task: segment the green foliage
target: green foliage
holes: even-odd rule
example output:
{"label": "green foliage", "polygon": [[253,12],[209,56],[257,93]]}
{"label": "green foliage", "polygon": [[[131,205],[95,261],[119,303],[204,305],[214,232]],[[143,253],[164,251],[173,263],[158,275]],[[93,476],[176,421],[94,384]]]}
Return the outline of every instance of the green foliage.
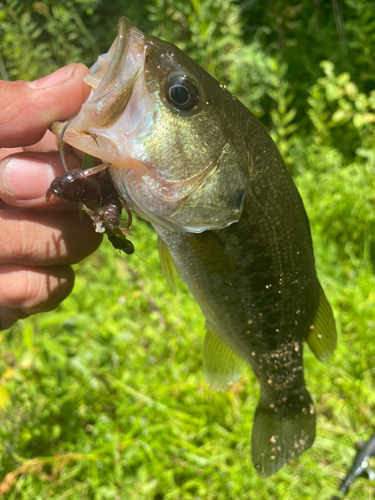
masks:
{"label": "green foliage", "polygon": [[[326,76],[318,79],[316,84],[310,90],[311,98],[307,99],[311,107],[308,112],[317,132],[316,139],[321,144],[328,144],[338,148],[340,146],[342,151],[347,155],[355,153],[358,147],[365,148],[372,148],[375,143],[374,135],[375,111],[375,89],[367,95],[359,91],[357,86],[351,79],[351,75],[346,72],[336,76],[334,65],[328,61],[322,61],[321,66]],[[346,137],[347,148],[343,149],[342,139],[342,135]]]}
{"label": "green foliage", "polygon": [[[375,299],[375,185],[375,95],[374,91],[375,13],[372,0],[335,0],[327,2],[269,0],[241,2],[230,0],[152,0],[124,3],[99,0],[46,0],[39,2],[4,0],[0,3],[0,70],[11,78],[37,78],[73,60],[92,65],[98,53],[106,51],[115,36],[117,19],[124,14],[145,31],[178,44],[224,84],[258,116],[271,133],[295,179],[309,214],[319,275],[335,312],[340,341],[334,358],[320,365],[307,349],[305,355],[306,378],[318,410],[318,435],[314,446],[296,462],[265,482],[255,474],[250,461],[250,434],[258,390],[253,374],[247,368],[238,386],[225,395],[211,392],[204,382],[200,365],[204,318],[180,281],[176,297],[169,291],[158,265],[155,235],[147,224],[137,219],[134,224],[136,255],[120,256],[105,242],[97,253],[77,266],[75,291],[56,311],[25,320],[0,336],[0,488],[8,499],[79,499],[228,500],[330,499],[355,456],[354,443],[370,436],[375,425],[374,371]],[[359,479],[346,498],[359,500],[371,497],[372,487],[367,480]]]}
{"label": "green foliage", "polygon": [[225,54],[233,52],[241,46],[241,37],[242,27],[239,19],[240,15],[239,11],[233,0],[207,0],[203,2],[196,0],[181,1],[167,0],[156,0],[149,6],[150,18],[155,24],[154,32],[155,36],[161,36],[167,40],[177,42],[180,48],[190,54],[191,57],[204,66],[207,71],[218,77],[225,67]]}
{"label": "green foliage", "polygon": [[[10,79],[34,79],[56,69],[62,65],[75,60],[85,59],[88,48],[92,52],[91,57],[95,56],[98,52],[95,41],[86,28],[77,9],[77,3],[66,2],[64,6],[55,2],[33,2],[30,6],[29,2],[20,2],[16,0],[11,0],[0,3],[0,17],[2,21],[0,26],[1,44],[1,50],[7,71]],[[92,2],[88,1],[81,5],[87,9]]]}
{"label": "green foliage", "polygon": [[[10,80],[21,79],[27,79],[31,80],[49,73],[70,62],[83,62],[90,66],[100,53],[107,51],[117,33],[117,24],[119,17],[125,14],[122,3],[109,3],[103,0],[71,0],[60,2],[53,0],[35,1],[5,0],[0,2],[0,53]],[[140,20],[140,27],[146,29],[148,23],[141,23],[144,16],[144,8],[142,4],[132,3],[127,9],[126,13],[135,23]]]}
{"label": "green foliage", "polygon": [[314,126],[312,133],[307,139],[296,138],[294,153],[296,157],[297,172],[301,174],[297,181],[306,204],[311,206],[309,213],[311,222],[315,228],[325,234],[327,239],[334,242],[344,264],[346,258],[351,259],[348,264],[351,268],[354,261],[369,261],[372,257],[375,240],[375,222],[373,208],[375,201],[374,177],[375,169],[375,91],[371,91],[368,95],[359,91],[348,73],[343,73],[337,76],[333,64],[324,60],[321,65],[325,74],[310,90],[309,107],[307,112]]}

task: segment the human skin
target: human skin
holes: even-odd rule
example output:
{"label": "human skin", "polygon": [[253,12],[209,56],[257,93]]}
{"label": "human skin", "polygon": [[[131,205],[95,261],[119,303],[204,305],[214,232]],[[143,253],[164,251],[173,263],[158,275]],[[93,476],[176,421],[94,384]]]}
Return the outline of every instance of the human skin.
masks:
{"label": "human skin", "polygon": [[[101,236],[94,232],[91,221],[86,217],[81,220],[77,205],[56,201],[46,204],[45,195],[52,180],[64,173],[58,150],[57,139],[47,128],[55,121],[69,119],[77,113],[88,96],[89,88],[81,79],[89,70],[82,64],[71,64],[35,82],[18,81],[14,82],[0,81],[0,279],[0,330],[7,329],[17,321],[32,314],[52,310],[70,294],[74,283],[74,273],[70,265],[78,262],[94,251],[101,242]],[[81,160],[71,149],[67,149],[65,158],[69,169],[80,168]]]}

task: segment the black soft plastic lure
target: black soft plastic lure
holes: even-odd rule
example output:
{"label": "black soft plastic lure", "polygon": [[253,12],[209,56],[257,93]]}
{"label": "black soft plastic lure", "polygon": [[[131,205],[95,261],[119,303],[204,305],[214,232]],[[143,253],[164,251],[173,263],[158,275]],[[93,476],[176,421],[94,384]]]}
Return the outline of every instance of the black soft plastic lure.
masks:
{"label": "black soft plastic lure", "polygon": [[[69,171],[64,175],[53,180],[46,194],[46,200],[48,203],[53,195],[63,201],[79,203],[81,208],[91,219],[97,232],[106,234],[108,239],[115,248],[128,254],[134,253],[134,245],[125,237],[131,235],[129,231],[131,224],[131,213],[126,204],[119,198],[118,194],[113,185],[107,169],[102,164],[97,167],[83,170],[73,170]],[[119,228],[122,209],[124,208],[128,214],[128,219],[126,228]],[[89,208],[86,204],[90,202],[96,204],[96,208]]]}

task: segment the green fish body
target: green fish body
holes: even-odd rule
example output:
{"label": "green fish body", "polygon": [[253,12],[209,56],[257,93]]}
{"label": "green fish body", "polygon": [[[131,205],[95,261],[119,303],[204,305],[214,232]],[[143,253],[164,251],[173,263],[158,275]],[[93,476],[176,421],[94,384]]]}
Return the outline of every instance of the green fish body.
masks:
{"label": "green fish body", "polygon": [[[217,390],[227,390],[238,380],[244,360],[250,365],[259,382],[261,390],[252,433],[252,460],[259,474],[268,476],[310,447],[315,438],[315,414],[312,399],[306,388],[303,371],[303,342],[307,341],[318,359],[323,360],[332,354],[336,344],[336,331],[331,309],[316,275],[309,223],[299,194],[273,141],[255,116],[191,59],[172,44],[144,35],[124,17],[119,22],[119,34],[108,53],[100,57],[85,80],[94,88],[81,111],[67,126],[64,141],[110,164],[109,170],[117,191],[140,216],[152,223],[159,236],[159,251],[163,270],[171,287],[175,288],[173,271],[175,267],[199,304],[206,318],[207,332],[203,347],[204,369],[208,383]],[[53,130],[59,135],[65,123],[56,123]]]}

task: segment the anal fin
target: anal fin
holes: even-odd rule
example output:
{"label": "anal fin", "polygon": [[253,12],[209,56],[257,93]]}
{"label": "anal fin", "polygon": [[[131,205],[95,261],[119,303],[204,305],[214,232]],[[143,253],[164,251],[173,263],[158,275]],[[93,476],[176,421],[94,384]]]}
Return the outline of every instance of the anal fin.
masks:
{"label": "anal fin", "polygon": [[239,379],[241,375],[242,368],[244,361],[217,336],[207,323],[206,325],[206,334],[203,346],[203,365],[205,377],[207,382],[211,388],[217,391],[225,391],[231,388]]}
{"label": "anal fin", "polygon": [[313,323],[310,328],[310,331],[307,338],[307,342],[311,350],[320,361],[323,361],[327,359],[332,355],[337,343],[337,336],[334,317],[329,303],[320,284],[319,285],[319,300],[317,309],[314,316]]}

